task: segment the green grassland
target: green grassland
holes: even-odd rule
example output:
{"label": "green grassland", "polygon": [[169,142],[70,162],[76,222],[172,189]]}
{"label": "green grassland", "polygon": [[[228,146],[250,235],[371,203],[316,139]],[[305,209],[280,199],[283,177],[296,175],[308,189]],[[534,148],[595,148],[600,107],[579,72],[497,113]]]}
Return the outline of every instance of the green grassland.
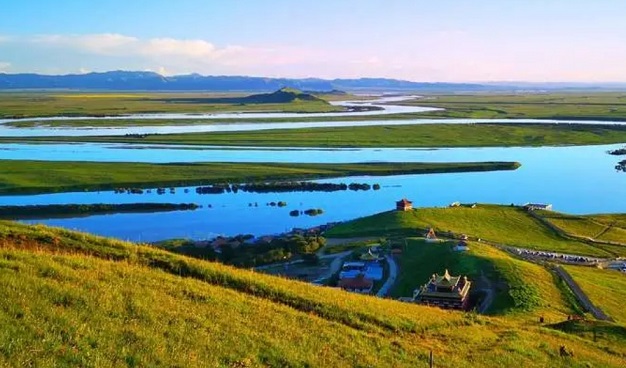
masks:
{"label": "green grassland", "polygon": [[[479,366],[496,367],[519,365],[526,367],[620,367],[626,355],[626,346],[614,342],[624,334],[623,326],[612,325],[598,341],[537,324],[534,317],[481,316],[470,313],[454,312],[352,294],[176,255],[151,247],[132,244],[59,229],[0,222],[0,339],[0,366],[78,366],[82,367],[191,366],[255,367],[260,366],[412,367],[426,365],[429,350],[433,351],[438,366],[453,367]],[[575,352],[575,357],[560,358],[557,351],[562,344]]]}
{"label": "green grassland", "polygon": [[506,315],[510,318],[517,316],[525,319],[531,316],[544,316],[545,320],[559,321],[566,315],[575,313],[575,309],[563,295],[555,283],[555,279],[549,271],[541,266],[514,258],[507,253],[490,246],[474,242],[469,243],[470,250],[466,252],[453,251],[454,242],[428,243],[423,240],[409,238],[399,260],[401,272],[392,294],[394,297],[411,296],[414,289],[426,282],[435,269],[441,274],[445,268],[454,274],[465,275],[474,282],[474,288],[478,288],[476,281],[480,279],[481,273],[493,282],[496,292],[494,301],[487,313],[495,315]]}
{"label": "green grassland", "polygon": [[402,102],[402,104],[445,108],[445,111],[426,112],[425,116],[432,118],[441,118],[512,119],[523,118],[581,120],[626,120],[626,93],[545,93],[525,94],[495,94],[443,95],[433,96]]}
{"label": "green grassland", "polygon": [[0,160],[0,194],[23,193],[38,193],[83,190],[105,190],[120,187],[134,187],[179,186],[235,182],[239,183],[269,180],[296,180],[368,175],[375,176],[453,172],[505,170],[513,170],[518,168],[519,164],[514,162],[456,163],[369,163],[345,164],[253,163],[176,163],[162,164],[77,162],[25,161]]}
{"label": "green grassland", "polygon": [[591,301],[619,323],[626,324],[626,310],[624,307],[624,300],[626,300],[626,277],[624,274],[614,270],[606,270],[588,267],[576,266],[564,266],[567,271],[578,284]]}
{"label": "green grassland", "polygon": [[626,143],[626,126],[612,126],[565,124],[425,124],[418,125],[307,128],[303,129],[283,129],[241,132],[224,132],[146,135],[141,137],[127,136],[77,137],[56,137],[0,138],[4,142],[37,142],[41,141],[78,142],[115,142],[124,143],[247,146],[296,147],[471,147],[588,145]]}
{"label": "green grassland", "polygon": [[[626,244],[626,216],[622,214],[607,214],[578,216],[563,214],[555,212],[541,211],[539,214],[553,224],[567,233],[577,236],[590,238],[600,241],[606,241]],[[624,248],[619,254],[626,257],[626,247],[622,247]]]}
{"label": "green grassland", "polygon": [[[228,112],[322,112],[343,111],[342,107],[334,106],[321,99],[315,98],[309,98],[310,94],[305,94],[295,90],[286,90],[286,95],[282,95],[266,94],[247,95],[243,94],[181,93],[148,93],[120,92],[102,93],[72,92],[1,93],[0,98],[0,118],[65,116],[103,116],[156,113],[205,113]],[[293,96],[287,94],[293,91]]]}
{"label": "green grassland", "polygon": [[420,236],[422,229],[433,227],[436,231],[451,232],[458,234],[464,234],[497,243],[525,248],[575,254],[605,257],[615,256],[615,252],[583,242],[562,237],[533,217],[520,207],[502,206],[478,204],[476,208],[463,207],[447,208],[421,208],[405,212],[391,211],[382,213],[341,224],[333,228],[326,233],[327,237],[381,236],[388,233],[412,236]]}

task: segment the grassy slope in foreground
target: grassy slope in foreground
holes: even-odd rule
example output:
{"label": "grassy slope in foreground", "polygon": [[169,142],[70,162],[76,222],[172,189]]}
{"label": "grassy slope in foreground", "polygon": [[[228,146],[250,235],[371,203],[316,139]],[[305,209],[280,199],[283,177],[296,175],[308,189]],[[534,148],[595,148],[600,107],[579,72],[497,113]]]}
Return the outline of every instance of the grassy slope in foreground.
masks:
{"label": "grassy slope in foreground", "polygon": [[[364,175],[379,176],[391,175],[504,170],[513,170],[519,167],[519,163],[499,162],[471,163],[368,163],[346,164],[256,163],[180,163],[160,164],[31,161],[0,160],[0,193],[36,193],[78,190],[101,190],[132,186],[139,187],[197,185],[221,182],[246,182],[266,180],[296,180]],[[45,176],[40,175],[45,172]]]}
{"label": "grassy slope in foreground", "polygon": [[613,255],[604,250],[580,241],[571,240],[562,237],[529,215],[520,207],[489,205],[480,204],[475,208],[462,207],[450,208],[420,208],[406,212],[390,211],[358,219],[337,226],[327,232],[326,237],[348,237],[384,235],[390,233],[396,233],[413,236],[423,235],[417,230],[432,227],[437,231],[451,231],[458,234],[462,233],[498,243],[526,248],[566,253],[608,257]]}
{"label": "grassy slope in foreground", "polygon": [[574,124],[516,124],[512,123],[500,124],[433,124],[386,126],[310,128],[302,129],[284,129],[238,132],[221,132],[149,135],[145,137],[104,136],[100,137],[54,137],[0,138],[4,142],[60,141],[142,143],[239,146],[306,147],[479,147],[569,145],[589,145],[622,143],[626,142],[626,126],[609,126]]}
{"label": "grassy slope in foreground", "polygon": [[[447,311],[352,294],[179,256],[156,249],[59,229],[0,222],[0,352],[0,365],[7,366],[220,366],[346,366],[414,367],[426,364],[429,350],[433,350],[438,364],[447,367],[496,367],[516,365],[532,367],[620,366],[626,354],[626,348],[614,341],[624,331],[622,326],[613,326],[618,330],[595,343],[527,321]],[[575,352],[575,358],[560,358],[557,351],[562,344]]]}
{"label": "grassy slope in foreground", "polygon": [[578,284],[591,301],[616,321],[623,324],[626,324],[626,311],[624,308],[624,300],[626,300],[626,278],[624,274],[614,270],[606,270],[589,267],[575,266],[564,266],[566,270]]}

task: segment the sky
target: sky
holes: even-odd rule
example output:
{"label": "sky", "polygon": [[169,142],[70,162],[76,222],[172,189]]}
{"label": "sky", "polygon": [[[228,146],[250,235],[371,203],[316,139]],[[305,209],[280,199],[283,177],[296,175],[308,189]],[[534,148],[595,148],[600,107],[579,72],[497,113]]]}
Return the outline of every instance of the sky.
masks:
{"label": "sky", "polygon": [[0,0],[0,72],[11,73],[32,72],[46,74],[60,74],[115,70],[150,70],[166,75],[197,73],[205,75],[243,75],[302,78],[307,77],[330,78],[385,77],[416,81],[443,82],[527,81],[534,82],[626,82],[626,0],[620,0],[293,0],[118,0],[96,1],[74,0]]}

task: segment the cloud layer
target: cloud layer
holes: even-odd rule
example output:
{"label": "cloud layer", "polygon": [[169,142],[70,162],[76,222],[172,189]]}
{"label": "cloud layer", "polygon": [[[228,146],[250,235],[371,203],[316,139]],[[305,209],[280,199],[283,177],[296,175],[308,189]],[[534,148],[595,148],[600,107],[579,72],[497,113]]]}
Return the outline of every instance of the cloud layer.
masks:
{"label": "cloud layer", "polygon": [[620,40],[605,38],[594,43],[598,49],[581,48],[574,42],[553,42],[554,46],[548,50],[535,43],[511,42],[505,39],[481,39],[462,31],[450,30],[431,34],[426,37],[417,36],[409,43],[391,40],[378,46],[361,47],[348,44],[311,47],[304,44],[292,45],[217,45],[204,39],[142,38],[114,33],[90,34],[50,34],[23,36],[0,35],[0,72],[35,72],[49,74],[82,73],[90,71],[125,70],[151,70],[165,75],[193,73],[220,75],[249,75],[283,77],[320,77],[325,78],[388,77],[421,81],[478,81],[511,80],[546,81],[623,81],[626,76],[626,64],[614,60],[626,60],[626,51]]}

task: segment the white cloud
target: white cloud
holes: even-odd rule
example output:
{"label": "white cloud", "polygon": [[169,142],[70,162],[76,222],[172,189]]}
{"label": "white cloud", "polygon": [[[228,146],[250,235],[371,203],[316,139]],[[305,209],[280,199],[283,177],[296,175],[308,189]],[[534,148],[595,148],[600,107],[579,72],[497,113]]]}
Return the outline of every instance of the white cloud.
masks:
{"label": "white cloud", "polygon": [[86,35],[39,35],[26,38],[26,41],[36,45],[61,48],[69,48],[85,52],[104,55],[115,55],[124,54],[133,50],[136,45],[141,42],[137,38],[116,34],[90,34]]}
{"label": "white cloud", "polygon": [[0,62],[0,72],[8,72],[11,66],[11,63],[5,62]]}

